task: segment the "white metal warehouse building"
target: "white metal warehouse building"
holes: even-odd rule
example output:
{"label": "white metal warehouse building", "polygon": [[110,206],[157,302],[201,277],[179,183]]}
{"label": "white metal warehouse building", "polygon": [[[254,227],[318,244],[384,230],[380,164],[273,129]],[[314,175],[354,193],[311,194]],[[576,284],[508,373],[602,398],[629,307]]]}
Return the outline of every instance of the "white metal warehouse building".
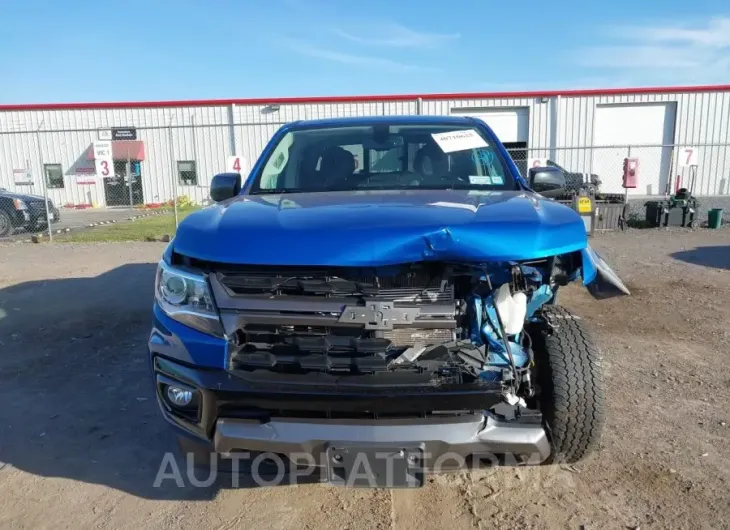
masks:
{"label": "white metal warehouse building", "polygon": [[[232,155],[242,157],[244,175],[279,125],[295,120],[350,116],[419,114],[434,115],[468,115],[484,119],[517,157],[548,159],[571,172],[600,176],[602,192],[621,193],[622,162],[627,156],[640,158],[641,170],[638,188],[629,190],[629,197],[664,195],[670,178],[686,185],[693,173],[696,177],[695,194],[701,196],[730,194],[730,86],[714,86],[510,93],[402,95],[347,97],[253,99],[124,103],[0,105],[0,186],[9,190],[48,196],[57,206],[106,206],[161,203],[183,195],[198,203],[206,201],[211,175],[229,169]],[[95,173],[93,143],[102,140],[111,140],[115,171],[107,179]]]}

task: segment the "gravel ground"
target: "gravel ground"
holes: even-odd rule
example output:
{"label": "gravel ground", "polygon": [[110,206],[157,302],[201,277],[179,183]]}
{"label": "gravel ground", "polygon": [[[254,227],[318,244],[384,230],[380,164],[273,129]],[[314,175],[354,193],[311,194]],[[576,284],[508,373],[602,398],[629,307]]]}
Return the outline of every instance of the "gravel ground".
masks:
{"label": "gravel ground", "polygon": [[354,490],[318,485],[249,489],[176,487],[171,481],[152,487],[162,458],[174,442],[154,403],[145,354],[155,264],[164,246],[154,243],[91,245],[0,245],[0,435],[0,528],[297,528],[553,528],[728,528],[730,524],[730,331],[730,231],[657,230],[602,234],[592,241],[632,289],[632,296],[596,303],[578,286],[567,289],[561,301],[592,323],[604,357],[607,381],[607,421],[601,452],[573,467],[504,468],[434,477],[420,490]]}

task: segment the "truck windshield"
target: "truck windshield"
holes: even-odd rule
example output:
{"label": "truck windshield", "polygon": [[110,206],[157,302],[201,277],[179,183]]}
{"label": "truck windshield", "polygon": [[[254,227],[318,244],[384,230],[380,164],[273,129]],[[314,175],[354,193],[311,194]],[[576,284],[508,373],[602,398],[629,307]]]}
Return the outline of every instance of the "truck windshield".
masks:
{"label": "truck windshield", "polygon": [[517,185],[507,165],[491,140],[474,126],[430,125],[392,125],[352,126],[293,130],[286,133],[270,153],[260,171],[254,176],[250,194],[262,194],[358,190],[437,189],[511,190]]}

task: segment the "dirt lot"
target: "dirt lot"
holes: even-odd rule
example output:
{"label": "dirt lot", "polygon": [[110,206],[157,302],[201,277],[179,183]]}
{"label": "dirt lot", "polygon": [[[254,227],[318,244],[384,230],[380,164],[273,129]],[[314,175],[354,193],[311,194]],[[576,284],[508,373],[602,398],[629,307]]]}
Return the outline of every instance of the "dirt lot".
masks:
{"label": "dirt lot", "polygon": [[730,230],[717,231],[646,231],[600,235],[593,242],[632,289],[633,296],[596,303],[581,288],[570,288],[561,300],[592,322],[605,360],[608,390],[608,418],[601,452],[575,467],[506,468],[434,477],[422,490],[350,490],[318,485],[249,489],[176,487],[171,480],[154,489],[153,485],[163,454],[174,442],[154,403],[144,347],[150,318],[153,272],[163,246],[153,243],[92,245],[0,245],[0,528],[297,528],[569,528],[730,528]]}

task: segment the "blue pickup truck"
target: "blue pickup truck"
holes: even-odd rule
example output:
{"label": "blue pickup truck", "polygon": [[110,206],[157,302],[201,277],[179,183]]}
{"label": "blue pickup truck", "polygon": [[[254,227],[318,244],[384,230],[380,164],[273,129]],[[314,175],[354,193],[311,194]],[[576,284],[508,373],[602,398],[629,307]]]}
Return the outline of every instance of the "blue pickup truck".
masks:
{"label": "blue pickup truck", "polygon": [[473,118],[412,116],[338,119],[290,123],[275,133],[246,180],[231,172],[214,176],[210,192],[214,204],[184,219],[158,266],[149,352],[159,405],[165,419],[175,427],[184,450],[203,462],[208,458],[232,459],[241,454],[262,456],[291,472],[305,465],[325,482],[355,486],[420,486],[428,473],[475,465],[576,462],[598,445],[604,417],[601,358],[584,321],[556,303],[559,289],[578,280],[598,299],[628,294],[627,288],[588,244],[584,225],[576,212],[546,197],[565,191],[565,176],[555,167],[533,168],[525,180],[488,125]]}

